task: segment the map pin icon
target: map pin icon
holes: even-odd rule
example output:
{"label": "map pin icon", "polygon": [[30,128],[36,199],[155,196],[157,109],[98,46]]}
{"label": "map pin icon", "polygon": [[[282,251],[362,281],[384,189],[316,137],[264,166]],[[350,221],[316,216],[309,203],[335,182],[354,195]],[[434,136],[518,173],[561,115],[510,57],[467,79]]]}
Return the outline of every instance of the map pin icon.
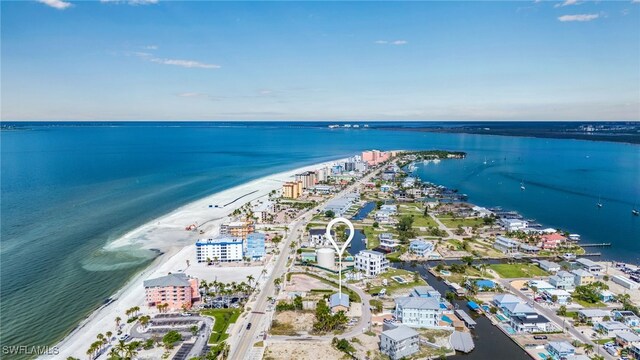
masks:
{"label": "map pin icon", "polygon": [[[335,249],[339,256],[339,295],[341,299],[343,293],[341,292],[342,284],[341,272],[342,270],[341,260],[344,252],[350,243],[354,236],[355,232],[353,224],[347,219],[343,217],[339,217],[331,220],[327,226],[325,235],[329,240]],[[347,239],[341,248],[339,248],[338,244],[331,234],[331,228],[338,223],[343,223],[347,225],[349,229],[349,234]]]}

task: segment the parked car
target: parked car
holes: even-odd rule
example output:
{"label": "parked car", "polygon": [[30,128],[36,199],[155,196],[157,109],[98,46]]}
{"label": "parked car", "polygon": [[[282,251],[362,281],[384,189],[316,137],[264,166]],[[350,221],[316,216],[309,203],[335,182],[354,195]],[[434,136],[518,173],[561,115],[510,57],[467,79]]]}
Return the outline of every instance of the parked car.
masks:
{"label": "parked car", "polygon": [[546,340],[548,337],[545,335],[534,335],[534,339],[539,340]]}
{"label": "parked car", "polygon": [[246,329],[247,330],[249,330],[251,328],[252,324],[253,323],[248,323]]}

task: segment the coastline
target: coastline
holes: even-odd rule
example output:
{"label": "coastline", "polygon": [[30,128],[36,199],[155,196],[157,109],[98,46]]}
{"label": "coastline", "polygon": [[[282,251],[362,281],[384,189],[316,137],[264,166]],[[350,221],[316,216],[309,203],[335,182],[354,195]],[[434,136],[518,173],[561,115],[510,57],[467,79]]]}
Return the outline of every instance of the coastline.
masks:
{"label": "coastline", "polygon": [[[282,183],[287,181],[297,173],[329,165],[344,159],[340,158],[314,164],[262,177],[207,196],[184,205],[162,216],[140,226],[104,246],[105,251],[129,251],[132,247],[143,250],[160,251],[160,255],[156,257],[143,269],[132,277],[117,291],[111,296],[109,302],[95,309],[53,346],[60,352],[54,355],[38,357],[43,359],[64,358],[69,356],[84,357],[86,349],[95,339],[95,335],[115,327],[115,317],[122,316],[129,307],[144,305],[144,290],[141,285],[142,281],[152,276],[160,276],[172,271],[184,270],[188,260],[192,260],[195,249],[194,243],[201,234],[194,232],[186,232],[184,227],[192,223],[198,223],[207,235],[221,224],[228,215],[246,203],[267,196],[272,190],[279,189]],[[208,207],[215,204],[221,207]]]}

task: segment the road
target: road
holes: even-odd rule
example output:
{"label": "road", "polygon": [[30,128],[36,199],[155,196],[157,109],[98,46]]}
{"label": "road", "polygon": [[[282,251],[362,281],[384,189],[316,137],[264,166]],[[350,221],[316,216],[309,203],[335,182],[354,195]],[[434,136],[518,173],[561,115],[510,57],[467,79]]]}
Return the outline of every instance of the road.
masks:
{"label": "road", "polygon": [[[533,304],[533,308],[556,324],[558,328],[562,329],[564,325],[564,330],[568,331],[570,335],[584,343],[591,344],[594,348],[594,352],[601,355],[606,359],[611,360],[616,360],[617,358],[612,356],[604,350],[604,348],[595,343],[586,335],[576,329],[570,324],[567,323],[556,314],[555,310],[541,305],[534,301],[529,302]],[[510,290],[523,299],[528,299],[528,297],[521,291],[517,288],[511,285],[511,282],[519,279],[499,279],[503,287]]]}
{"label": "road", "polygon": [[[284,275],[286,263],[293,250],[289,246],[300,234],[305,225],[309,222],[314,214],[325,205],[321,204],[302,214],[289,225],[289,233],[282,245],[282,251],[278,257],[276,264],[266,280],[264,287],[258,295],[257,299],[253,305],[252,310],[243,324],[252,323],[252,328],[241,327],[238,334],[231,335],[238,338],[234,341],[236,346],[231,345],[229,360],[242,360],[246,359],[249,352],[257,338],[259,331],[267,330],[259,326],[262,319],[266,316],[267,304],[267,299],[270,297],[276,298],[276,290],[273,280]],[[338,197],[351,192],[361,184],[368,181],[374,176],[381,171],[383,167],[373,171],[336,194],[334,198]],[[365,310],[369,313],[369,322],[370,320],[370,313],[368,303]],[[366,298],[360,294],[363,300]]]}

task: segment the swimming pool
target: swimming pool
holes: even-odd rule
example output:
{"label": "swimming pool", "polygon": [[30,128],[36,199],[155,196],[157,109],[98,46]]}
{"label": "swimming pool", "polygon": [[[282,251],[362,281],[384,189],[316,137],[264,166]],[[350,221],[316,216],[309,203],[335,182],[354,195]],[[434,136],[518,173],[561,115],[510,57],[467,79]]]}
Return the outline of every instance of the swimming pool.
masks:
{"label": "swimming pool", "polygon": [[450,276],[451,274],[451,272],[447,270],[441,270],[439,271],[441,275],[446,276]]}
{"label": "swimming pool", "polygon": [[450,323],[454,322],[446,315],[442,315],[441,319],[446,322]]}
{"label": "swimming pool", "polygon": [[510,326],[505,326],[504,329],[511,335],[515,335],[516,333],[516,331]]}
{"label": "swimming pool", "polygon": [[481,306],[484,311],[486,312],[490,312],[490,307],[487,305],[483,305]]}
{"label": "swimming pool", "polygon": [[502,322],[506,322],[509,320],[506,317],[501,314],[496,314],[496,318]]}
{"label": "swimming pool", "polygon": [[407,282],[403,277],[399,276],[392,276],[391,278],[397,282],[401,284],[403,284]]}
{"label": "swimming pool", "polygon": [[548,353],[544,352],[540,352],[539,354],[538,352],[538,357],[539,355],[540,359],[545,360],[549,358],[550,360],[551,356]]}

